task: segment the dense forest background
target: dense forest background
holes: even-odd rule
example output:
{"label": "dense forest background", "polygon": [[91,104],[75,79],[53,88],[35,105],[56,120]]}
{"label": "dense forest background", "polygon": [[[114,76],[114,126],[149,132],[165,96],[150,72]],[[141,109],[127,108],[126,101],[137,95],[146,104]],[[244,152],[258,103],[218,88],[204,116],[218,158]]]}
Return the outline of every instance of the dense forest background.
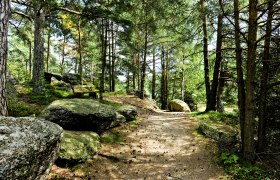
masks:
{"label": "dense forest background", "polygon": [[[103,99],[104,93],[135,93],[141,98],[149,97],[155,100],[163,109],[167,109],[168,102],[173,99],[181,99],[189,103],[194,111],[197,104],[206,103],[206,111],[217,111],[223,113],[225,105],[238,105],[239,120],[241,136],[241,150],[245,159],[253,161],[256,157],[256,152],[261,153],[268,152],[279,142],[280,116],[280,75],[280,27],[280,2],[276,0],[236,0],[232,1],[222,0],[217,1],[211,0],[192,1],[188,0],[131,0],[127,1],[115,0],[99,0],[95,1],[79,0],[68,1],[62,0],[37,1],[33,0],[14,0],[10,2],[1,0],[1,5],[10,3],[10,7],[1,12],[1,31],[5,30],[5,21],[9,29],[8,38],[8,47],[7,72],[11,74],[23,85],[31,85],[33,94],[44,95],[48,92],[44,78],[44,72],[56,74],[75,73],[80,75],[82,84],[84,79],[94,85],[100,93],[99,98]],[[10,14],[8,23],[2,14],[6,13]],[[7,71],[2,66],[1,79],[5,78],[2,74]],[[1,55],[1,62],[5,62],[5,55]],[[1,101],[7,96],[2,93]],[[2,111],[2,115],[7,115],[7,111]],[[0,105],[5,109],[5,102]],[[3,36],[4,32],[1,36],[1,44]],[[278,149],[272,151],[277,153]]]}

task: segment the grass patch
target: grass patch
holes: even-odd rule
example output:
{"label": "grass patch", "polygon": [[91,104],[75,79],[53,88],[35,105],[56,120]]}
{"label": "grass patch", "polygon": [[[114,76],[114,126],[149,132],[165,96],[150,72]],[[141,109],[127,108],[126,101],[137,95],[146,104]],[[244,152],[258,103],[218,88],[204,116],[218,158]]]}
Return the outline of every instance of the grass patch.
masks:
{"label": "grass patch", "polygon": [[122,134],[119,132],[111,130],[112,131],[107,132],[100,137],[102,138],[100,138],[102,143],[112,143],[125,144],[125,142]]}
{"label": "grass patch", "polygon": [[192,116],[196,117],[199,121],[208,122],[218,122],[223,123],[228,125],[232,125],[234,126],[239,124],[238,115],[238,113],[236,112],[227,112],[221,113],[213,111],[211,111],[206,113],[202,112],[196,113],[192,113]]}

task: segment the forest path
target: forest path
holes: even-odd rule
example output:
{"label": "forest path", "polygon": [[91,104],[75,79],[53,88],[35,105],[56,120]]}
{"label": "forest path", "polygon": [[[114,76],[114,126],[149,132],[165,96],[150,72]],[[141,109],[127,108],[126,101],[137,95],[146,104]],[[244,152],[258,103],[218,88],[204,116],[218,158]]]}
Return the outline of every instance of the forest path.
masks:
{"label": "forest path", "polygon": [[[222,178],[223,171],[215,162],[214,155],[210,153],[211,144],[205,143],[205,140],[193,134],[197,126],[196,122],[192,120],[190,116],[185,113],[164,112],[150,114],[144,117],[136,127],[129,126],[120,128],[121,134],[125,135],[125,144],[109,143],[103,144],[98,155],[88,162],[80,167],[83,170],[87,169],[89,171],[85,174],[80,174],[88,179],[184,179],[203,180],[218,179]],[[80,175],[77,169],[75,175]]]}

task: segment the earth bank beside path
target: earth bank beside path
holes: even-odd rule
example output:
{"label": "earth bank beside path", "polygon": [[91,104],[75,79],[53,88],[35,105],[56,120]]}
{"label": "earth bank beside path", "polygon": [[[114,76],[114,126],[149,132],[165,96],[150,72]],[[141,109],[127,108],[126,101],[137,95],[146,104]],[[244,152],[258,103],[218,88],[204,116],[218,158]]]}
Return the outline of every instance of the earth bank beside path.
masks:
{"label": "earth bank beside path", "polygon": [[203,138],[193,135],[197,125],[186,113],[164,112],[151,113],[149,114],[142,114],[142,119],[137,126],[122,126],[116,129],[124,138],[124,143],[103,143],[98,155],[91,160],[77,166],[72,169],[65,169],[54,166],[52,173],[62,175],[67,179],[154,179],[197,179],[201,180],[218,179],[222,179],[223,171],[217,164],[215,157],[209,149],[215,148]]}

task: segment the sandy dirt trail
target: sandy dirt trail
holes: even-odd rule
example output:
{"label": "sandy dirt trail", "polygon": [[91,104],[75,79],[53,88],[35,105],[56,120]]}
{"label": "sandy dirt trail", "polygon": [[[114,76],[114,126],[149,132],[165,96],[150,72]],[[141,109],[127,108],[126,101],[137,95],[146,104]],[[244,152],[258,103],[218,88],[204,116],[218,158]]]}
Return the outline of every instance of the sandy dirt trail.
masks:
{"label": "sandy dirt trail", "polygon": [[223,172],[221,168],[215,163],[215,159],[208,149],[212,148],[202,139],[193,134],[197,125],[186,113],[180,113],[163,112],[159,113],[154,113],[142,119],[138,126],[133,128],[129,127],[125,128],[121,128],[121,132],[125,134],[125,144],[109,143],[103,144],[98,155],[78,168],[84,169],[82,174],[77,170],[72,172],[70,179],[94,179],[161,179],[207,180],[213,179],[222,179]]}

